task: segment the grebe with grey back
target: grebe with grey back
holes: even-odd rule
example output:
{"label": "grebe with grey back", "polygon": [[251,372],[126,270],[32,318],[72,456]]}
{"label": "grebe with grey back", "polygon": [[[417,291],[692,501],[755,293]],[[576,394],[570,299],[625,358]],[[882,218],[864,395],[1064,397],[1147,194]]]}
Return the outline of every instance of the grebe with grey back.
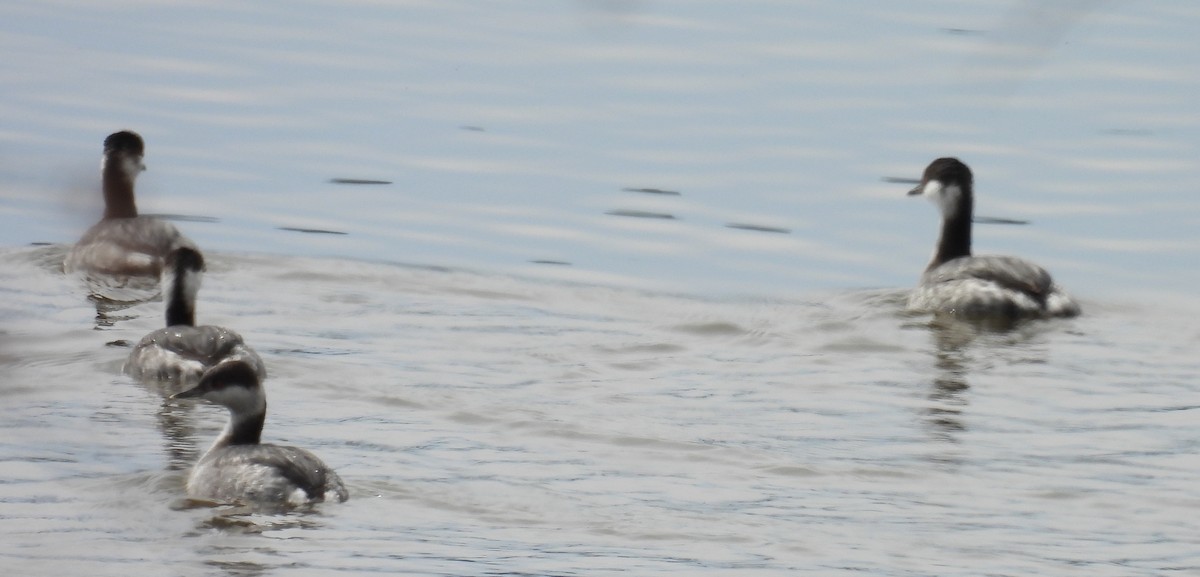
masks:
{"label": "grebe with grey back", "polygon": [[184,236],[170,223],[154,217],[139,216],[135,201],[134,186],[137,176],[143,171],[144,143],[139,135],[130,131],[119,131],[105,138],[101,169],[105,209],[102,219],[90,228],[71,249],[64,260],[64,272],[82,276],[93,295],[110,300],[123,301],[146,300],[156,292],[166,256],[174,249],[183,246],[195,248],[195,244]]}
{"label": "grebe with grey back", "polygon": [[348,499],[349,494],[339,476],[314,454],[301,448],[260,443],[266,412],[266,396],[261,380],[253,367],[242,360],[219,365],[207,371],[195,387],[174,395],[172,399],[201,398],[229,409],[230,418],[222,433],[195,465],[186,483],[189,498],[283,509],[329,500],[341,502]]}
{"label": "grebe with grey back", "polygon": [[179,247],[167,256],[162,280],[166,327],[153,331],[142,338],[130,353],[123,368],[124,372],[145,383],[158,385],[163,393],[168,395],[198,381],[204,372],[219,364],[237,361],[247,363],[255,372],[260,380],[266,378],[266,367],[259,355],[245,343],[239,334],[224,327],[208,325],[195,326],[196,299],[205,266],[202,254],[192,247]]}
{"label": "grebe with grey back", "polygon": [[971,242],[973,210],[973,176],[968,166],[955,158],[938,158],[927,167],[919,184],[907,194],[927,197],[939,207],[942,217],[942,227],[933,257],[922,275],[920,282],[910,296],[907,307],[910,311],[944,313],[967,317],[1068,317],[1080,314],[1080,308],[1074,299],[1054,282],[1046,270],[1026,260],[1010,256],[973,256]]}

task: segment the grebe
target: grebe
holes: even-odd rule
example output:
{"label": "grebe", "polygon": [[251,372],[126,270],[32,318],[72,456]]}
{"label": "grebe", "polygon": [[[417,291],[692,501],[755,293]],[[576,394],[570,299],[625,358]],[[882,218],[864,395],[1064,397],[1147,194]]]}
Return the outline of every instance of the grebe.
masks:
{"label": "grebe", "polygon": [[971,236],[973,213],[973,178],[969,167],[955,158],[938,158],[925,169],[921,183],[907,194],[926,196],[939,207],[943,220],[940,236],[932,259],[922,276],[919,285],[911,294],[907,306],[910,311],[948,313],[968,317],[1068,317],[1080,314],[1080,308],[1072,297],[1055,284],[1047,271],[1031,262],[1012,256],[971,256]]}
{"label": "grebe", "polygon": [[253,369],[260,380],[266,378],[266,371],[262,360],[243,340],[239,334],[223,327],[207,325],[195,326],[195,303],[205,265],[200,251],[190,247],[180,247],[167,254],[162,283],[167,327],[150,332],[132,349],[122,370],[139,381],[161,385],[163,394],[170,394],[197,382],[205,371],[219,364],[237,361],[244,362]]}
{"label": "grebe", "polygon": [[297,447],[259,444],[266,411],[266,396],[260,379],[254,368],[243,360],[221,364],[207,371],[195,387],[173,395],[172,399],[201,398],[229,409],[230,418],[224,430],[211,447],[196,463],[187,482],[187,493],[190,498],[221,502],[282,508],[293,507],[328,500],[341,502],[347,500],[349,495],[340,477],[311,452]]}
{"label": "grebe", "polygon": [[64,261],[65,273],[83,275],[93,294],[113,300],[145,300],[156,291],[166,255],[179,246],[196,247],[170,223],[160,219],[138,215],[134,193],[134,182],[139,173],[146,169],[143,163],[144,143],[140,136],[132,131],[121,131],[109,135],[104,142],[104,152],[101,166],[105,211],[101,220],[90,228],[69,252]]}

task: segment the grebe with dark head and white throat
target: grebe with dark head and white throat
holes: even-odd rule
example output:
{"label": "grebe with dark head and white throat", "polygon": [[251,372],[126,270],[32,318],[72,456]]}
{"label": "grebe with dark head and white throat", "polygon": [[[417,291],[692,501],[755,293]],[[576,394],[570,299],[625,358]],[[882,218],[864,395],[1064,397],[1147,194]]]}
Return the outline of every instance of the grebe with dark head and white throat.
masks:
{"label": "grebe with dark head and white throat", "polygon": [[301,448],[260,443],[266,412],[266,395],[261,380],[253,367],[242,361],[219,364],[207,371],[195,387],[173,395],[172,399],[200,398],[228,408],[230,419],[220,436],[194,466],[187,482],[188,497],[195,499],[273,508],[289,508],[328,500],[341,502],[348,499],[349,494],[339,476],[314,454]]}
{"label": "grebe with dark head and white throat", "polygon": [[162,284],[162,296],[165,307],[166,327],[154,331],[143,337],[130,353],[123,368],[125,373],[145,383],[158,385],[166,396],[197,382],[206,371],[215,366],[233,361],[244,362],[254,370],[260,380],[266,378],[265,365],[257,353],[246,344],[238,333],[223,327],[208,325],[195,326],[196,299],[205,267],[204,258],[198,250],[190,247],[179,247],[167,255]]}
{"label": "grebe with dark head and white throat", "polygon": [[933,257],[922,276],[919,284],[910,296],[907,307],[910,311],[944,313],[967,317],[999,317],[1012,319],[1026,317],[1066,317],[1078,315],[1081,310],[1074,299],[1054,282],[1047,271],[1034,263],[1012,256],[972,256],[971,241],[973,213],[973,176],[968,166],[955,158],[938,158],[927,167],[919,184],[907,194],[925,196],[939,207],[942,217],[942,227]]}
{"label": "grebe with dark head and white throat", "polygon": [[137,177],[143,170],[144,144],[140,135],[130,131],[119,131],[105,138],[101,169],[105,209],[102,219],[88,230],[69,252],[64,261],[64,272],[83,276],[94,295],[113,300],[142,300],[154,295],[166,256],[174,249],[183,246],[195,248],[195,244],[184,236],[170,223],[154,217],[139,216],[135,201],[134,184]]}

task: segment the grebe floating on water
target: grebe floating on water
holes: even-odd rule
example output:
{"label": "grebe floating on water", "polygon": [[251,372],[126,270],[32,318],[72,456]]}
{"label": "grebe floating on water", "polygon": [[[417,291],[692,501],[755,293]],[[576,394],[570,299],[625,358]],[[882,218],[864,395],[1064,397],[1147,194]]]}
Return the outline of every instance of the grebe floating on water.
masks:
{"label": "grebe floating on water", "polygon": [[926,169],[919,185],[907,194],[926,196],[939,207],[943,218],[940,236],[933,258],[922,275],[919,285],[910,295],[907,308],[912,311],[946,313],[969,317],[1002,317],[1006,318],[1072,316],[1079,314],[1080,308],[1072,297],[1055,284],[1047,271],[1031,262],[1012,256],[972,256],[971,251],[971,236],[973,212],[973,178],[970,169],[956,158],[940,158],[933,161]]}
{"label": "grebe floating on water", "polygon": [[187,483],[188,496],[195,499],[279,508],[293,507],[328,500],[342,502],[350,497],[340,477],[322,461],[309,451],[295,447],[260,443],[266,408],[266,396],[260,379],[254,368],[242,360],[219,365],[206,372],[195,387],[174,395],[172,399],[201,398],[230,409],[230,418],[224,430],[211,447],[194,466]]}
{"label": "grebe floating on water", "polygon": [[123,368],[124,372],[141,381],[160,385],[165,395],[177,391],[198,381],[205,371],[220,364],[237,361],[244,362],[253,369],[260,380],[266,378],[265,366],[259,355],[246,345],[239,334],[223,327],[207,325],[195,326],[195,305],[204,267],[204,258],[197,249],[181,246],[167,255],[162,284],[167,326],[147,334],[132,350]]}
{"label": "grebe floating on water", "polygon": [[139,135],[129,130],[110,134],[104,141],[104,153],[101,165],[105,211],[102,219],[88,230],[69,252],[64,261],[64,270],[69,274],[80,274],[85,278],[93,294],[112,300],[143,300],[152,295],[157,286],[166,255],[176,248],[183,246],[195,248],[195,244],[185,237],[169,222],[156,218],[138,215],[134,193],[134,181],[143,169],[144,143]]}

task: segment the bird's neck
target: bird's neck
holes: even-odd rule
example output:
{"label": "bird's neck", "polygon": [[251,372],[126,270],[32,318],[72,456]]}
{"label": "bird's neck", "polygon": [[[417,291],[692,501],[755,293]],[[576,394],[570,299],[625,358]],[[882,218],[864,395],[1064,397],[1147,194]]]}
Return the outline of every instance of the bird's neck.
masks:
{"label": "bird's neck", "polygon": [[163,284],[164,289],[163,298],[166,302],[165,313],[166,326],[174,326],[178,325],[195,326],[195,294],[198,288],[196,284],[198,279],[195,273],[179,265],[178,270],[166,271]]}
{"label": "bird's neck", "polygon": [[130,218],[138,216],[134,195],[134,178],[125,172],[119,159],[111,159],[105,163],[103,174],[103,188],[105,203],[104,219],[123,218]]}
{"label": "bird's neck", "polygon": [[249,415],[233,414],[222,433],[214,443],[210,451],[233,445],[252,445],[260,443],[261,435],[265,420],[265,405],[262,410]]}
{"label": "bird's neck", "polygon": [[969,192],[961,199],[954,213],[944,215],[941,230],[934,255],[926,270],[930,270],[944,263],[957,258],[971,255],[971,243],[973,211],[972,199]]}

